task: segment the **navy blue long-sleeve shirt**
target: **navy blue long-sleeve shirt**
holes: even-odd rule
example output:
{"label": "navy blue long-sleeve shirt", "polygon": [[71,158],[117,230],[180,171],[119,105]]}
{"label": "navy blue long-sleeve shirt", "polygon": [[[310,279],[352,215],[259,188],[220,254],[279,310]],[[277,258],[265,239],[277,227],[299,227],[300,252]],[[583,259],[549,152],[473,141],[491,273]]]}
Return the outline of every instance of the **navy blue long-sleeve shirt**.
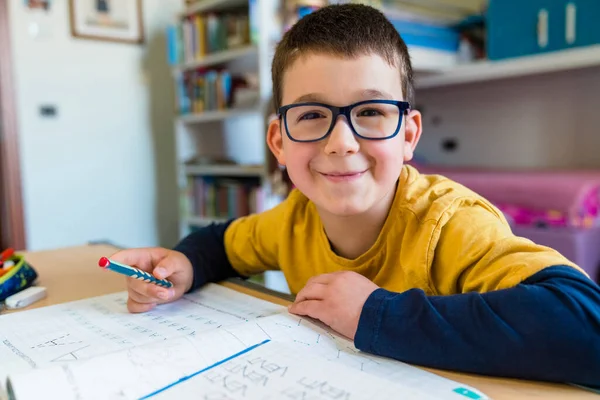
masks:
{"label": "navy blue long-sleeve shirt", "polygon": [[[360,350],[421,366],[488,375],[577,384],[587,386],[600,386],[600,289],[598,285],[575,269],[567,266],[549,266],[514,287],[483,293],[467,293],[445,296],[427,296],[422,290],[412,289],[399,294],[380,288],[373,292],[364,304],[355,338],[355,345]],[[194,269],[193,290],[208,282],[214,282],[239,275],[228,261],[224,245],[224,235],[229,223],[208,226],[188,236],[174,248],[189,257]]]}

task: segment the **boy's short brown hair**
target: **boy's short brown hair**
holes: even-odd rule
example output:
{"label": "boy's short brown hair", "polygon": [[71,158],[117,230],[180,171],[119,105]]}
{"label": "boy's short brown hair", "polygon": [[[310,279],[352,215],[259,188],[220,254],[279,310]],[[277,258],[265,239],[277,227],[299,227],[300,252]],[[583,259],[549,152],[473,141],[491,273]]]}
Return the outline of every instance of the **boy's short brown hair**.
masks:
{"label": "boy's short brown hair", "polygon": [[402,90],[406,101],[412,104],[414,95],[413,88],[413,73],[407,46],[395,28],[381,12],[372,7],[360,4],[329,5],[312,13],[299,20],[283,37],[276,49],[272,65],[273,101],[276,110],[282,106],[282,95],[283,77],[286,70],[299,56],[311,52],[346,57],[354,57],[367,54],[377,54],[387,61],[390,65],[398,67],[401,75]]}

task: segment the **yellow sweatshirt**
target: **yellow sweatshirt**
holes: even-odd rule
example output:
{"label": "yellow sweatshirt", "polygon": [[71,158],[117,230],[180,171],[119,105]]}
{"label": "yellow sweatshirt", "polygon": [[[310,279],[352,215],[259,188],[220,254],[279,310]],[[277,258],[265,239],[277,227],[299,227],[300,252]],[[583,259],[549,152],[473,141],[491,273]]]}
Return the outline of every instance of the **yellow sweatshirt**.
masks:
{"label": "yellow sweatshirt", "polygon": [[343,270],[356,271],[384,289],[397,292],[419,287],[428,295],[447,295],[472,291],[483,292],[512,287],[545,267],[556,265],[568,265],[580,269],[556,251],[513,235],[507,222],[501,212],[485,199],[461,185],[442,176],[421,174],[411,166],[404,166],[398,183],[394,201],[378,238],[371,248],[356,259],[348,259],[338,256],[331,248],[315,205],[298,190],[293,190],[286,200],[271,210],[238,219],[229,226],[225,234],[225,247],[228,258],[234,269],[246,277],[267,270],[281,269],[293,294],[298,293],[311,276]]}

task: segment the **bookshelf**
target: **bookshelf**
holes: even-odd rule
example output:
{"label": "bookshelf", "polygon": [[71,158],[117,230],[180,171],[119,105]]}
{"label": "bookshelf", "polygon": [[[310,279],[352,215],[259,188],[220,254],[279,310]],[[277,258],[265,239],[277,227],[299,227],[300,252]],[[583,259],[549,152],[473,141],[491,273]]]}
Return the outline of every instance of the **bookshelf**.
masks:
{"label": "bookshelf", "polygon": [[283,189],[275,184],[277,171],[266,146],[265,136],[270,110],[271,84],[270,68],[275,45],[280,35],[279,1],[245,0],[200,0],[190,3],[167,32],[168,46],[172,77],[176,85],[175,110],[176,156],[180,197],[180,236],[184,236],[196,228],[270,208],[283,199]]}

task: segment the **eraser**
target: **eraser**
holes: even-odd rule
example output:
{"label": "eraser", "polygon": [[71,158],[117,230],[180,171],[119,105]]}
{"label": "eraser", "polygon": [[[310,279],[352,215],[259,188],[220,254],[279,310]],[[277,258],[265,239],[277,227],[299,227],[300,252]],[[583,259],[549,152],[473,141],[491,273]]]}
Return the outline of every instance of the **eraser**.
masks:
{"label": "eraser", "polygon": [[11,268],[15,265],[14,261],[10,260],[8,260],[2,264],[2,268],[5,270],[9,270]]}
{"label": "eraser", "polygon": [[30,305],[33,303],[46,297],[46,287],[32,286],[6,298],[5,303],[6,307],[10,309],[22,308]]}

